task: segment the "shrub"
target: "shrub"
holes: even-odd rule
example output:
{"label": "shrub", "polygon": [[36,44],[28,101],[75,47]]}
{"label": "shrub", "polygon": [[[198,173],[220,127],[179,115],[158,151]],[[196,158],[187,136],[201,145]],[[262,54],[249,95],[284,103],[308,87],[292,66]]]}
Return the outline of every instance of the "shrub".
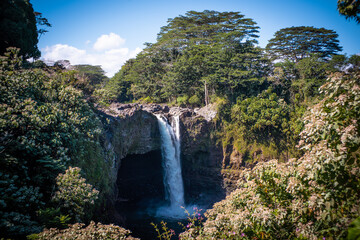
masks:
{"label": "shrub", "polygon": [[137,239],[130,236],[131,232],[118,226],[112,224],[106,225],[99,223],[95,224],[92,220],[89,225],[85,228],[83,223],[77,223],[72,225],[67,229],[61,230],[54,228],[46,229],[42,232],[38,234],[35,234],[28,236],[28,239],[36,240],[55,240],[60,239],[73,240],[77,239],[78,240],[133,240]]}
{"label": "shrub", "polygon": [[187,105],[189,98],[187,95],[182,95],[184,96],[177,97],[177,104],[182,107],[185,107]]}
{"label": "shrub", "polygon": [[200,106],[201,104],[201,99],[196,95],[192,95],[194,96],[190,97],[188,101],[190,105],[194,107],[196,106]]}
{"label": "shrub", "polygon": [[89,184],[85,183],[86,179],[82,178],[80,174],[81,169],[77,167],[69,167],[64,174],[59,174],[56,179],[56,183],[58,187],[58,191],[56,191],[53,200],[56,202],[60,203],[61,208],[65,210],[75,221],[80,222],[83,218],[85,214],[85,208],[89,206],[89,205],[93,205],[98,197],[99,192]]}

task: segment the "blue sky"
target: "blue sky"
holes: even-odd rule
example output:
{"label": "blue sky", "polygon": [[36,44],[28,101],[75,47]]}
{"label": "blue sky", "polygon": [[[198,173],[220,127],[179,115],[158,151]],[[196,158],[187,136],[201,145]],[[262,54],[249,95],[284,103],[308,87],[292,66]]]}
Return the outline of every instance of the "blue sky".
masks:
{"label": "blue sky", "polygon": [[185,14],[189,10],[201,11],[205,10],[226,11],[237,11],[255,20],[260,28],[259,46],[264,47],[278,29],[294,26],[307,26],[322,27],[334,30],[339,34],[340,45],[343,46],[343,55],[360,54],[360,24],[347,20],[338,13],[336,7],[337,0],[176,0],[77,0],[29,0],[33,5],[35,11],[42,12],[52,25],[48,32],[40,38],[39,47],[44,59],[54,61],[67,58],[73,64],[84,64],[101,65],[109,77],[118,71],[123,63],[129,58],[134,57],[143,47],[145,42],[155,42],[157,34],[162,26],[166,25],[168,19]]}

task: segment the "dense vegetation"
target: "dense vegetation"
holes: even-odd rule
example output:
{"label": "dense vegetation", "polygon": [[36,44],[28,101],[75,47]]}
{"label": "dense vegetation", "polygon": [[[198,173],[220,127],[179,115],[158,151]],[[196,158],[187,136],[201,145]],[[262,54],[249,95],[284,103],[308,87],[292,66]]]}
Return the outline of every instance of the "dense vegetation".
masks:
{"label": "dense vegetation", "polygon": [[229,98],[233,101],[241,95],[251,96],[256,94],[266,85],[265,77],[268,72],[267,66],[269,63],[264,57],[261,50],[255,46],[258,29],[254,21],[237,12],[227,12],[223,13],[212,11],[197,12],[191,11],[184,16],[180,16],[169,20],[168,25],[162,28],[156,43],[147,45],[143,52],[138,55],[136,59],[129,60],[122,68],[109,82],[105,89],[110,92],[111,100],[123,101],[134,100],[149,102],[172,102],[187,105],[198,106],[209,103],[213,97],[220,96]]}
{"label": "dense vegetation", "polygon": [[[360,215],[360,165],[359,161],[360,153],[360,133],[358,122],[360,115],[360,75],[351,75],[335,74],[320,89],[327,96],[307,112],[304,118],[305,126],[300,135],[299,147],[305,150],[305,154],[301,158],[289,160],[281,164],[277,159],[259,163],[252,169],[247,169],[242,172],[238,185],[238,189],[233,192],[224,200],[214,205],[213,209],[207,211],[205,215],[207,219],[202,225],[192,226],[185,232],[181,234],[182,239],[344,239],[347,235],[347,229],[351,222]],[[354,235],[347,239],[358,239],[359,232],[354,231]]]}
{"label": "dense vegetation", "polygon": [[[0,32],[2,33],[0,37],[0,55],[3,55],[6,51],[6,47],[16,47],[21,49],[20,54],[27,58],[32,57],[36,58],[41,56],[37,46],[38,41],[37,20],[32,6],[28,0],[4,0],[1,2],[0,15]],[[42,15],[38,15],[40,19],[46,19],[41,17]],[[44,20],[41,24],[46,22]]]}
{"label": "dense vegetation", "polygon": [[[81,168],[82,175],[95,187],[101,190],[101,198],[109,189],[109,156],[103,149],[100,142],[102,131],[102,125],[90,104],[86,102],[81,91],[75,88],[71,83],[75,82],[73,72],[63,72],[57,73],[50,70],[32,69],[25,69],[21,67],[22,60],[18,56],[18,49],[13,49],[0,59],[0,104],[1,153],[0,188],[2,193],[0,197],[1,204],[0,209],[1,216],[0,227],[2,233],[10,236],[14,234],[24,234],[39,231],[42,225],[51,226],[66,226],[66,222],[85,221],[91,217],[90,206],[95,202],[85,200],[92,188],[82,184],[80,170],[72,176],[69,187],[75,189],[80,188],[82,192],[71,199],[67,199],[66,191],[61,191],[64,180],[58,175],[70,166],[77,166]],[[56,177],[58,186],[56,189]],[[86,214],[83,208],[87,208]]]}
{"label": "dense vegetation", "polygon": [[[87,239],[130,239],[128,231],[116,226],[91,223],[84,229],[82,222],[89,223],[111,189],[110,176],[111,152],[104,150],[104,127],[97,114],[95,105],[105,106],[112,102],[153,102],[192,107],[214,104],[218,109],[218,115],[214,121],[217,136],[225,150],[230,144],[252,168],[242,168],[237,190],[206,213],[206,222],[195,220],[181,236],[185,239],[335,239],[358,234],[359,220],[347,231],[349,224],[360,215],[359,129],[358,124],[360,109],[360,56],[336,55],[341,49],[336,32],[328,29],[302,26],[279,29],[264,50],[257,46],[258,28],[256,22],[238,12],[192,11],[169,20],[167,25],[162,27],[156,43],[150,44],[134,59],[129,59],[113,78],[108,80],[100,66],[80,65],[65,69],[66,61],[60,61],[50,68],[40,61],[29,63],[24,60],[29,57],[38,57],[37,40],[47,30],[37,29],[36,25],[51,26],[40,13],[35,13],[27,0],[5,1],[7,7],[0,10],[1,17],[0,28],[8,35],[1,35],[0,81],[0,237],[23,237],[28,234],[41,232],[45,228],[57,227],[31,236],[30,239],[82,238]],[[12,23],[14,32],[7,30]],[[25,19],[12,19],[17,16]]]}

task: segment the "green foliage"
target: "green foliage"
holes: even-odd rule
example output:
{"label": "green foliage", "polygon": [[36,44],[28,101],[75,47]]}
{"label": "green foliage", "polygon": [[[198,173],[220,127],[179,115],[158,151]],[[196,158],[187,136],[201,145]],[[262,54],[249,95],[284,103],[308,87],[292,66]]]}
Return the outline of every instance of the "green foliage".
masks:
{"label": "green foliage", "polygon": [[59,204],[63,211],[68,213],[76,222],[81,222],[81,220],[84,220],[85,213],[85,209],[89,209],[90,206],[94,204],[99,195],[99,191],[95,189],[92,185],[85,183],[86,179],[82,178],[80,174],[81,169],[77,167],[73,168],[69,167],[64,174],[59,174],[56,179],[56,184],[58,189],[55,193],[53,200]]}
{"label": "green foliage", "polygon": [[136,239],[130,236],[131,232],[118,226],[112,224],[106,225],[99,223],[94,223],[92,220],[89,225],[85,227],[83,223],[77,223],[72,225],[71,224],[69,228],[61,230],[54,228],[46,229],[42,232],[38,234],[35,234],[28,236],[28,239],[35,240],[48,240],[61,239],[74,240],[76,239],[83,240],[134,240]]}
{"label": "green foliage", "polygon": [[135,61],[134,59],[130,59],[121,67],[120,71],[115,74],[107,83],[103,89],[97,90],[98,91],[105,91],[104,95],[108,96],[106,99],[107,102],[113,101],[126,102],[130,101],[134,98],[131,92],[131,85],[132,83],[135,79],[129,76],[132,74],[132,68],[133,64]]}
{"label": "green foliage", "polygon": [[83,65],[75,65],[74,68],[77,72],[77,80],[73,85],[73,86],[82,90],[85,95],[91,95],[95,90],[100,88],[103,87],[108,80],[108,78],[104,75],[104,71],[102,70],[101,66]]}
{"label": "green foliage", "polygon": [[[127,62],[105,87],[113,100],[124,101],[135,100],[150,97],[156,102],[173,102],[184,96],[194,96],[195,102],[190,104],[208,104],[213,96],[226,96],[234,102],[239,95],[255,95],[266,87],[265,76],[269,69],[269,62],[263,55],[261,49],[255,47],[258,29],[254,21],[237,12],[227,12],[205,11],[201,12],[189,11],[184,15],[169,20],[167,25],[162,27],[156,43],[150,44],[134,59]],[[182,100],[180,104],[187,104]]]}
{"label": "green foliage", "polygon": [[96,89],[93,94],[93,96],[95,99],[96,103],[97,103],[102,106],[109,106],[109,105],[113,100],[116,97],[110,90],[103,88],[99,89]]}
{"label": "green foliage", "polygon": [[204,213],[207,218],[201,231],[194,236],[189,236],[191,229],[182,234],[183,239],[343,239],[347,238],[347,230],[350,225],[348,239],[358,235],[357,222],[350,223],[360,215],[360,164],[358,160],[360,156],[360,134],[358,122],[360,118],[360,85],[359,76],[355,74],[349,76],[340,74],[335,74],[321,88],[325,98],[311,109],[304,118],[305,126],[300,135],[301,139],[298,145],[307,152],[300,158],[281,163],[276,160],[258,163],[253,169],[246,169],[241,172],[238,184],[238,189],[233,192],[224,200],[215,204],[213,208]]}
{"label": "green foliage", "polygon": [[359,217],[353,221],[350,225],[348,231],[348,233],[347,240],[359,240],[360,238],[360,217]]}
{"label": "green foliage", "polygon": [[178,105],[183,107],[187,105],[189,99],[188,95],[183,95],[185,96],[181,96],[177,98],[177,103]]}
{"label": "green foliage", "polygon": [[250,96],[256,94],[266,86],[265,81],[266,70],[268,62],[262,56],[261,51],[248,42],[248,43],[229,46],[224,46],[219,43],[212,45],[203,45],[188,47],[173,65],[173,67],[164,78],[165,82],[164,95],[175,96],[181,94],[185,94],[191,96],[195,95],[200,96],[208,103],[211,93],[215,96],[227,97],[233,101],[240,95]]}
{"label": "green foliage", "polygon": [[218,113],[215,119],[221,124],[226,124],[231,121],[231,109],[232,105],[230,104],[229,100],[225,98],[221,98],[217,97],[215,100],[215,103],[217,107],[217,111]]}
{"label": "green foliage", "polygon": [[288,60],[276,64],[272,75],[269,79],[271,82],[275,92],[281,97],[283,97],[288,103],[292,103],[298,106],[303,104],[310,105],[319,95],[319,87],[325,83],[327,76],[331,73],[342,71],[346,69],[350,71],[354,68],[355,69],[356,63],[353,67],[349,65],[349,59],[344,55],[334,55],[326,61],[317,54],[311,54],[310,56],[302,59],[295,63]]}
{"label": "green foliage", "polygon": [[317,55],[312,55],[312,56],[302,59],[295,65],[295,67],[300,78],[293,81],[291,87],[291,93],[294,97],[294,95],[299,94],[299,96],[297,100],[308,101],[314,98],[319,96],[319,92],[318,90],[321,85],[323,85],[327,77],[328,63],[326,63]]}
{"label": "green foliage", "polygon": [[273,59],[290,60],[296,62],[315,53],[318,54],[322,58],[327,58],[343,49],[339,45],[338,35],[335,31],[322,28],[299,26],[301,27],[295,27],[285,28],[281,29],[275,33],[274,38],[270,39],[266,47],[267,51],[268,51]]}
{"label": "green foliage", "polygon": [[298,71],[295,66],[296,66],[294,62],[287,60],[285,60],[285,61],[274,64],[274,68],[272,74],[269,78],[269,80],[272,84],[272,86],[277,95],[285,99],[287,102],[296,101],[296,99],[295,94],[298,92],[293,92],[292,86],[293,82],[299,79],[299,75]]}
{"label": "green foliage", "polygon": [[20,48],[20,55],[24,56],[25,59],[32,57],[36,58],[40,57],[40,52],[37,47],[38,39],[38,34],[36,24],[36,20],[33,8],[29,0],[4,0],[1,2],[0,15],[0,55],[3,55],[8,47],[15,47]]}
{"label": "green foliage", "polygon": [[101,147],[100,138],[102,131],[101,123],[88,103],[84,100],[82,92],[74,88],[71,83],[75,82],[73,72],[61,72],[53,75],[49,79],[49,74],[39,69],[21,69],[21,60],[18,56],[18,50],[13,49],[0,59],[0,138],[1,188],[8,190],[7,194],[1,195],[0,200],[3,204],[0,207],[2,217],[0,229],[3,235],[8,236],[36,232],[40,227],[37,221],[37,211],[51,207],[50,199],[55,183],[56,176],[70,165],[82,167],[86,178],[92,185],[101,190],[101,197],[109,190],[109,162],[104,161],[108,156]]}
{"label": "green foliage", "polygon": [[[44,205],[42,199],[42,195],[39,191],[39,187],[32,186],[17,175],[6,174],[2,169],[0,172],[0,190],[1,194],[0,201],[0,236],[20,235],[40,231],[41,229],[35,220],[33,210]],[[0,163],[5,167],[3,162]]]}
{"label": "green foliage", "polygon": [[206,10],[202,12],[192,11],[187,12],[184,16],[179,16],[173,19],[169,19],[167,25],[163,27],[158,35],[158,44],[168,49],[174,49],[181,51],[189,46],[202,45],[211,45],[214,43],[219,43],[232,45],[237,44],[245,40],[252,41],[257,37],[258,29],[259,28],[253,20],[249,18],[245,18],[245,16],[238,12],[220,12]]}
{"label": "green foliage", "polygon": [[295,145],[291,138],[293,134],[289,123],[290,117],[290,109],[284,100],[279,98],[275,93],[272,93],[271,89],[269,89],[258,96],[244,99],[231,107],[231,122],[227,125],[223,131],[223,145],[230,144],[232,141],[235,147],[243,156],[244,160],[260,160],[259,157],[262,158],[269,159],[277,157],[278,158],[293,145]]}
{"label": "green foliage", "polygon": [[360,21],[360,1],[358,0],[338,0],[337,4],[337,8],[340,14],[346,17],[346,19],[351,19],[355,20],[359,25]]}
{"label": "green foliage", "polygon": [[196,95],[194,95],[190,97],[188,101],[191,106],[193,107],[200,106],[201,104],[201,99]]}
{"label": "green foliage", "polygon": [[344,71],[347,66],[346,66],[348,63],[348,59],[346,55],[333,55],[329,61],[328,62],[328,70],[332,72],[340,71]]}
{"label": "green foliage", "polygon": [[348,60],[349,64],[351,64],[351,68],[348,70],[355,72],[360,70],[360,57],[359,55],[355,55],[355,54],[351,56],[350,57]]}
{"label": "green foliage", "polygon": [[62,215],[60,209],[61,208],[47,208],[45,209],[40,209],[37,213],[38,217],[37,217],[40,223],[47,228],[56,228],[63,229],[67,227],[71,220],[71,216],[70,218],[69,215]]}

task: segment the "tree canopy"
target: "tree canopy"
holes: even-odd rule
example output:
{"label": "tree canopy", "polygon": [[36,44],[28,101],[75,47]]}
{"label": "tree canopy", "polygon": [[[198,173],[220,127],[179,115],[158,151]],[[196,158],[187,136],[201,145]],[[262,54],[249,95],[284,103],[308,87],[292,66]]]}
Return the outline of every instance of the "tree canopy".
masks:
{"label": "tree canopy", "polygon": [[183,104],[185,99],[191,100],[193,104],[209,103],[211,97],[218,95],[227,96],[233,100],[240,94],[253,94],[258,91],[263,83],[268,64],[260,49],[255,46],[257,35],[259,28],[253,20],[238,12],[220,12],[207,10],[202,12],[190,11],[183,15],[168,20],[168,24],[162,28],[158,35],[157,42],[153,44],[148,43],[146,48],[133,60],[128,62],[108,84],[113,89],[121,89],[116,99],[146,99],[146,101],[167,102],[180,100]]}
{"label": "tree canopy", "polygon": [[3,55],[8,47],[16,47],[21,49],[19,54],[27,58],[32,57],[36,58],[40,57],[40,52],[37,46],[38,40],[37,22],[33,8],[29,0],[2,0],[0,10],[0,54]]}
{"label": "tree canopy", "polygon": [[239,43],[245,40],[253,40],[258,37],[257,35],[259,27],[256,24],[251,18],[245,18],[245,16],[239,12],[220,12],[206,10],[202,12],[192,11],[187,12],[184,16],[175,17],[174,19],[170,18],[167,25],[163,27],[158,35],[158,44],[179,49],[183,49],[192,45],[219,43],[224,43],[232,45],[235,43]]}
{"label": "tree canopy", "polygon": [[338,35],[335,31],[322,28],[309,27],[305,26],[301,26],[299,27],[295,27],[285,28],[281,29],[275,33],[274,38],[270,39],[268,45],[267,43],[266,50],[269,52],[273,59],[287,59],[296,62],[315,53],[319,54],[323,58],[327,58],[336,53],[342,50],[342,48],[339,44]]}
{"label": "tree canopy", "polygon": [[337,7],[340,14],[345,16],[347,20],[348,19],[352,19],[355,20],[359,25],[360,23],[360,1],[358,0],[338,0]]}

